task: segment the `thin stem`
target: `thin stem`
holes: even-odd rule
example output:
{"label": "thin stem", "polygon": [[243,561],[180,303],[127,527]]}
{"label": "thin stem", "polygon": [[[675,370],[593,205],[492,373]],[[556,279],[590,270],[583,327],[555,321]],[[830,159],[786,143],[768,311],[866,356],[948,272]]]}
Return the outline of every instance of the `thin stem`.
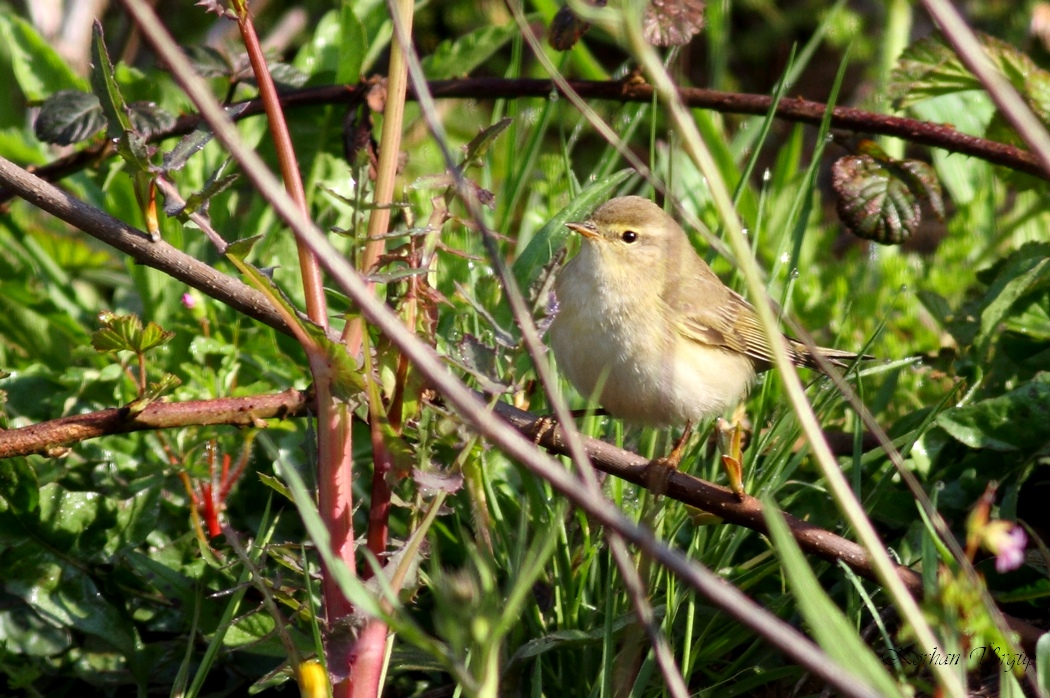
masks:
{"label": "thin stem", "polygon": [[[291,198],[304,214],[308,214],[305,192],[293,145],[276,87],[267,64],[245,0],[234,0],[233,4],[237,15],[237,22],[259,89],[283,181]],[[308,317],[314,322],[327,329],[328,323],[323,285],[320,268],[311,250],[300,240],[296,239]]]}
{"label": "thin stem", "polygon": [[[370,213],[365,246],[360,259],[359,267],[363,273],[368,274],[376,263],[385,248],[386,241],[384,237],[389,227],[397,167],[400,159],[400,148],[408,81],[404,51],[398,42],[391,43],[386,99],[383,116],[383,126],[380,140],[373,203],[374,207]],[[363,323],[360,318],[354,318],[347,326],[344,332],[348,349],[352,355],[356,355],[362,343]],[[400,18],[410,36],[413,16],[413,0],[396,0],[391,9],[392,14]]]}

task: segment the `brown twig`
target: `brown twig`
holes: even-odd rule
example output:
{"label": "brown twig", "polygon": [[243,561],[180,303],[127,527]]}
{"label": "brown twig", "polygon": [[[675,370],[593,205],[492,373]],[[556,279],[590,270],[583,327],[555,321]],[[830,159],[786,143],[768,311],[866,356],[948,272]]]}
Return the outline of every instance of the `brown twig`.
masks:
{"label": "brown twig", "polygon": [[[876,113],[850,107],[836,107],[832,112],[831,128],[867,134],[895,136],[914,143],[970,156],[1044,179],[1050,178],[1030,152],[1017,147],[962,133],[949,124],[936,124],[919,120]],[[464,78],[429,82],[434,98],[484,100],[518,98],[548,98],[554,89],[552,81],[540,79]],[[733,114],[763,115],[768,112],[773,100],[767,95],[733,93],[697,88],[683,88],[679,91],[686,106]],[[284,92],[279,97],[285,110],[329,104],[355,103],[370,86],[332,85]],[[602,81],[569,81],[569,85],[584,98],[623,102],[652,102],[653,86],[641,82]],[[56,181],[79,171],[113,153],[105,142],[30,170],[48,181]],[[783,121],[819,125],[826,109],[826,104],[798,98],[784,98],[778,105],[775,116]],[[198,115],[183,115],[170,130],[154,133],[148,141],[157,142],[190,133],[201,122]],[[234,117],[238,120],[263,113],[262,102],[257,99],[247,101],[245,109]],[[5,187],[0,189],[0,206],[8,201],[16,194]],[[407,99],[416,99],[415,93],[410,89]]]}
{"label": "brown twig", "polygon": [[280,393],[233,398],[177,402],[153,402],[137,415],[132,415],[128,407],[115,408],[57,419],[16,429],[0,430],[0,459],[37,453],[54,456],[60,454],[71,444],[106,435],[192,426],[227,425],[245,427],[264,427],[266,419],[282,419],[305,415],[312,403],[312,398],[302,391],[290,389]]}
{"label": "brown twig", "polygon": [[0,185],[32,204],[106,244],[126,254],[139,263],[156,269],[247,315],[286,334],[290,333],[287,325],[266,298],[260,292],[200,261],[163,241],[152,242],[147,234],[82,201],[0,157]]}

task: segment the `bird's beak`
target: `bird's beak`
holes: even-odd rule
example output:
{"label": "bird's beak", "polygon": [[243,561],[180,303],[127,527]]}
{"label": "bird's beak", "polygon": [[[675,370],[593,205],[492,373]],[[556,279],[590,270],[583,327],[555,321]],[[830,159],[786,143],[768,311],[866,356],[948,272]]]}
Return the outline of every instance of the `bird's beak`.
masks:
{"label": "bird's beak", "polygon": [[569,229],[590,239],[595,239],[600,236],[594,223],[588,221],[581,223],[572,222],[565,224]]}

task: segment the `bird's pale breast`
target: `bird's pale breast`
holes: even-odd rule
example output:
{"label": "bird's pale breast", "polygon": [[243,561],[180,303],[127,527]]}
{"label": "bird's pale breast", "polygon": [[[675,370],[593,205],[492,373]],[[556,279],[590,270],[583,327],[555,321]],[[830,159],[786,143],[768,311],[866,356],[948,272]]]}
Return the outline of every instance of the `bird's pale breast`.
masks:
{"label": "bird's pale breast", "polygon": [[[593,398],[614,416],[641,424],[665,426],[717,415],[734,406],[746,393],[754,377],[754,368],[747,356],[691,341],[678,332],[660,297],[641,298],[637,293],[638,283],[595,273],[599,254],[587,244],[560,274],[556,287],[560,311],[550,329],[550,342],[560,368],[584,397]],[[636,270],[632,272],[651,273],[655,270]]]}

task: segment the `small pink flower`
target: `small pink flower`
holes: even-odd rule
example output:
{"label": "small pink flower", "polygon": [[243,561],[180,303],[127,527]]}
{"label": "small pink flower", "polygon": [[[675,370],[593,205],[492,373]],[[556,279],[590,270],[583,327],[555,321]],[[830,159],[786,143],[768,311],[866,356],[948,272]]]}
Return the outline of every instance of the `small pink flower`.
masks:
{"label": "small pink flower", "polygon": [[1007,536],[1007,540],[1001,546],[996,559],[996,570],[1001,573],[1019,568],[1025,560],[1024,552],[1027,542],[1026,532],[1020,526],[1015,526]]}
{"label": "small pink flower", "polygon": [[187,309],[192,311],[196,308],[197,302],[193,295],[188,292],[182,295],[181,300],[183,306]]}
{"label": "small pink flower", "polygon": [[1010,522],[999,520],[989,522],[984,531],[983,542],[986,549],[996,555],[995,569],[1000,573],[1011,571],[1020,567],[1025,560],[1024,551],[1027,544],[1027,536],[1023,528]]}

